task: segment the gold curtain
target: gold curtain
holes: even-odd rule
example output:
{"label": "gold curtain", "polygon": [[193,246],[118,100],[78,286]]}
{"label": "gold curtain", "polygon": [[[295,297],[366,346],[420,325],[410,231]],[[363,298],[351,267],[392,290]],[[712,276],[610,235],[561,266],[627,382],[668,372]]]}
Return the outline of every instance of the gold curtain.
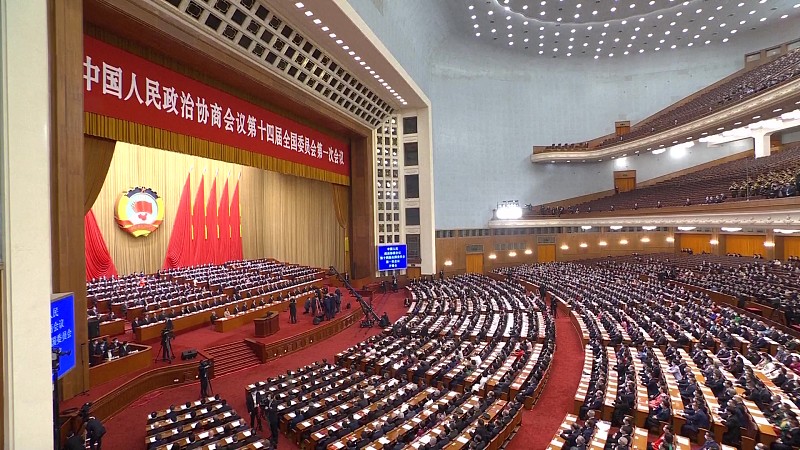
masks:
{"label": "gold curtain", "polygon": [[800,237],[796,236],[782,236],[783,242],[783,247],[784,251],[783,258],[784,260],[791,256],[797,257],[800,256]]}
{"label": "gold curtain", "polygon": [[104,139],[88,135],[84,135],[84,167],[85,191],[84,214],[88,213],[100,193],[109,170],[113,155],[116,142],[113,140]]}
{"label": "gold curtain", "polygon": [[541,244],[537,246],[537,262],[554,262],[556,259],[556,248],[555,244]]}
{"label": "gold curtain", "polygon": [[725,253],[737,253],[746,256],[751,256],[755,254],[765,254],[764,240],[765,241],[764,236],[738,235],[727,235],[725,241]]}
{"label": "gold curtain", "polygon": [[480,254],[466,254],[466,273],[476,273],[483,274],[484,270],[484,262],[483,260],[484,256],[481,252]]}
{"label": "gold curtain", "polygon": [[337,220],[340,227],[345,230],[348,230],[349,214],[349,190],[346,186],[338,185],[333,185],[332,191],[333,195],[333,202]]}
{"label": "gold curtain", "polygon": [[702,252],[711,253],[712,251],[712,247],[710,243],[711,238],[711,234],[679,234],[680,238],[679,242],[680,246],[680,249],[691,248],[694,254],[701,254]]}
{"label": "gold curtain", "polygon": [[[192,202],[202,175],[205,180],[205,196],[207,201],[212,181],[216,176],[218,197],[227,178],[231,197],[240,173],[240,204],[242,227],[243,254],[245,258],[271,257],[284,261],[321,267],[344,266],[344,231],[339,226],[334,209],[330,203],[332,184],[300,177],[286,175],[231,163],[191,156],[118,142],[107,178],[93,208],[115,264],[121,275],[137,271],[152,272],[159,270],[163,262],[183,184],[191,169]],[[115,223],[114,210],[116,199],[122,193],[135,186],[151,187],[164,199],[165,219],[159,228],[148,237],[136,238],[122,231]]]}

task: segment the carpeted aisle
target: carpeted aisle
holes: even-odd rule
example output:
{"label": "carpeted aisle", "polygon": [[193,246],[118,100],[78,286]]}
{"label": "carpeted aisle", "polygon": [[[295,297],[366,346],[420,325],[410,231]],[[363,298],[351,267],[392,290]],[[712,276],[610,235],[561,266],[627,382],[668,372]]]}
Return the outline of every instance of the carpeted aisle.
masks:
{"label": "carpeted aisle", "polygon": [[[357,324],[340,333],[309,348],[261,365],[212,380],[213,391],[228,401],[235,410],[244,418],[248,419],[244,398],[244,389],[247,385],[307,364],[326,358],[333,362],[334,355],[372,335],[381,332],[378,328],[367,329],[359,328]],[[108,431],[104,439],[105,448],[114,449],[145,449],[145,436],[146,416],[153,411],[166,408],[173,404],[178,404],[199,398],[199,382],[191,385],[153,392],[139,399],[122,412],[105,422],[105,426]],[[407,309],[403,306],[404,291],[394,294],[377,294],[373,299],[373,307],[378,316],[386,311],[392,321],[403,315]],[[293,449],[298,448],[281,434],[280,449]],[[269,437],[269,431],[259,433],[264,437]],[[353,307],[358,309],[358,304],[353,301]]]}
{"label": "carpeted aisle", "polygon": [[551,365],[550,378],[537,403],[531,411],[523,410],[522,424],[514,438],[506,448],[510,450],[534,450],[545,449],[559,427],[567,413],[571,412],[575,393],[580,380],[584,359],[584,353],[579,337],[566,312],[560,308],[556,322],[556,348]]}

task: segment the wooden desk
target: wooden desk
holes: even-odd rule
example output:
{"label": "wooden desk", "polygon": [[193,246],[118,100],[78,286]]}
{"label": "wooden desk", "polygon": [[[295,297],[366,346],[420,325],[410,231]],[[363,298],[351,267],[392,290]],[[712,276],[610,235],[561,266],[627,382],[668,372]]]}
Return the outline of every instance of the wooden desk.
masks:
{"label": "wooden desk", "polygon": [[128,344],[131,350],[136,350],[136,352],[120,358],[110,360],[89,368],[90,387],[94,387],[118,377],[150,366],[153,358],[151,347],[149,346],[133,344]]}
{"label": "wooden desk", "polygon": [[279,313],[270,310],[264,317],[258,317],[254,319],[255,331],[255,336],[258,338],[262,338],[276,333],[280,330],[279,319]]}
{"label": "wooden desk", "polygon": [[100,335],[114,336],[126,333],[125,332],[125,321],[120,318],[114,320],[100,323]]}
{"label": "wooden desk", "polygon": [[[228,318],[221,317],[214,322],[214,331],[222,333],[229,332],[249,323],[268,312],[275,312],[276,314],[288,310],[289,299],[285,299],[284,301],[271,304],[234,315]],[[303,294],[297,298],[297,302],[301,304],[308,298],[314,295],[313,290]],[[253,299],[245,299],[243,302],[251,303]],[[264,296],[260,296],[255,299],[264,298]]]}

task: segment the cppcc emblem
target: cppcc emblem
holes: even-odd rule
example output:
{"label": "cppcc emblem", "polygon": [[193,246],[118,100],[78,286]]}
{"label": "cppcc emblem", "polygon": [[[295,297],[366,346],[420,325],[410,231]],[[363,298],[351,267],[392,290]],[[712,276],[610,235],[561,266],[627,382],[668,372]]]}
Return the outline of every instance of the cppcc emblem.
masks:
{"label": "cppcc emblem", "polygon": [[141,237],[146,236],[157,229],[162,222],[164,217],[164,211],[163,200],[156,192],[149,188],[137,187],[121,194],[117,200],[115,210],[115,218],[120,228],[136,237]]}

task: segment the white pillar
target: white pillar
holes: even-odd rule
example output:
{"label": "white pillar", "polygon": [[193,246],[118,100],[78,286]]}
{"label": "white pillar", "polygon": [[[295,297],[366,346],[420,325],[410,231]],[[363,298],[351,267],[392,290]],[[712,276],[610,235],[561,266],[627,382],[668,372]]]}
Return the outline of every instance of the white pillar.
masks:
{"label": "white pillar", "polygon": [[770,156],[771,149],[770,146],[770,137],[773,132],[768,132],[757,130],[753,132],[755,158]]}
{"label": "white pillar", "polygon": [[4,449],[53,449],[50,319],[49,312],[51,285],[50,150],[50,93],[48,21],[48,2],[39,0],[0,0],[0,146],[2,154],[2,258],[4,265],[4,278],[2,284],[3,408]]}
{"label": "white pillar", "polygon": [[428,107],[417,111],[418,141],[419,190],[420,228],[420,252],[422,259],[421,274],[433,274],[437,273],[435,242],[435,211],[434,207],[433,154],[431,109]]}

